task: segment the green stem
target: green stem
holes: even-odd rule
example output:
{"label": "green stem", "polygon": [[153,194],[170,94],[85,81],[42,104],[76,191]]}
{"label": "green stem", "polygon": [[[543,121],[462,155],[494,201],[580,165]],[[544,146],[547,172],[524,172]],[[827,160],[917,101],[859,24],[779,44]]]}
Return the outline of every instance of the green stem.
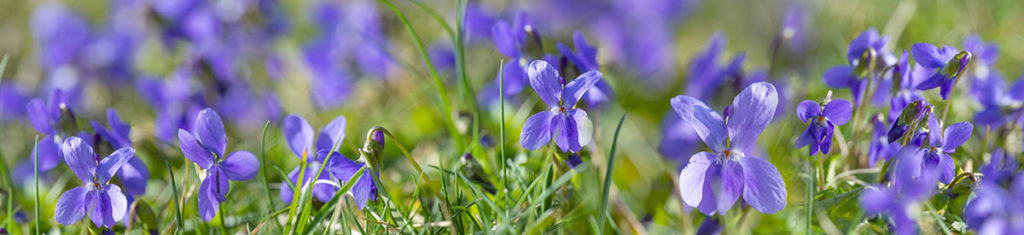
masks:
{"label": "green stem", "polygon": [[[505,118],[505,96],[503,94],[499,95],[500,119],[500,132],[499,143],[500,149],[501,169],[503,184],[505,205],[504,214],[507,219],[509,215],[509,193],[512,191],[508,189],[508,178],[506,170],[507,159],[505,145],[505,125],[506,127]],[[504,90],[504,82],[503,69],[504,59],[501,59],[499,66],[499,92]]]}
{"label": "green stem", "polygon": [[[945,123],[949,111],[952,103],[953,103],[953,99],[947,99],[946,102],[942,117],[942,123]],[[958,72],[954,82],[953,86],[950,91],[949,97],[952,98],[952,93],[956,91],[956,88],[959,83],[961,77],[964,72]],[[966,64],[962,66],[964,67],[968,67],[970,63],[971,59],[968,59]]]}
{"label": "green stem", "polygon": [[38,149],[38,145],[39,137],[36,135],[33,148],[34,158],[33,156],[34,177],[35,185],[34,183],[35,193],[35,198],[34,207],[35,211],[34,215],[35,219],[34,224],[35,222],[35,234],[40,234],[40,228],[39,217],[40,209],[39,186],[39,175],[38,160],[39,162],[37,147]]}
{"label": "green stem", "polygon": [[615,131],[611,148],[607,162],[607,166],[602,189],[599,218],[598,219],[602,224],[600,227],[599,234],[604,234],[604,223],[607,209],[609,193],[612,180],[612,175],[617,147],[617,142],[622,125],[626,116],[625,112],[620,118]]}
{"label": "green stem", "polygon": [[808,171],[807,190],[806,188],[807,194],[806,199],[806,220],[807,218],[805,230],[807,234],[812,234],[813,208],[813,204],[815,191],[814,189],[815,181],[817,177],[816,170],[813,164],[807,164]]}

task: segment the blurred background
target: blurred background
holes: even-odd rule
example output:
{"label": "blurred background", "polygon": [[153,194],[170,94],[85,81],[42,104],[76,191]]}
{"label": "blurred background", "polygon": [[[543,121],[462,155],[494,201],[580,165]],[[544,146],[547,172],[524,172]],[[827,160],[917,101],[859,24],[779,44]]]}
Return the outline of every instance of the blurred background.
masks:
{"label": "blurred background", "polygon": [[[789,190],[789,208],[774,215],[751,214],[754,231],[777,233],[800,231],[802,212],[795,208],[805,200],[800,172],[809,158],[804,150],[791,147],[805,125],[791,113],[803,99],[821,100],[829,89],[820,80],[825,69],[844,64],[849,42],[870,27],[891,38],[885,46],[897,55],[919,41],[962,48],[970,35],[997,46],[999,58],[990,68],[1011,82],[1020,78],[1024,61],[1023,2],[1011,0],[958,1],[954,0],[855,1],[625,0],[468,1],[465,11],[465,68],[458,68],[457,51],[446,27],[456,27],[457,1],[423,0],[393,0],[395,7],[406,15],[421,39],[451,98],[452,113],[445,113],[415,41],[388,5],[373,0],[313,1],[234,0],[121,0],[45,1],[0,0],[0,54],[11,56],[0,85],[0,152],[14,174],[32,172],[29,159],[35,137],[46,137],[30,123],[26,106],[32,98],[50,102],[55,91],[61,91],[74,113],[75,132],[91,130],[88,119],[105,123],[107,108],[114,108],[132,128],[130,139],[140,151],[152,177],[143,198],[159,203],[168,200],[164,159],[178,166],[185,163],[177,149],[176,130],[189,127],[199,109],[210,106],[220,113],[228,126],[230,149],[259,151],[264,123],[271,121],[266,163],[289,169],[299,164],[279,136],[281,119],[288,114],[302,115],[316,128],[342,114],[349,120],[342,153],[352,159],[367,130],[375,125],[388,128],[422,165],[441,165],[465,152],[450,137],[476,145],[468,148],[482,160],[488,172],[496,173],[496,145],[505,145],[524,175],[543,171],[544,154],[525,151],[516,140],[527,117],[544,107],[529,85],[506,83],[506,117],[500,117],[496,81],[501,63],[561,56],[558,44],[578,51],[577,31],[597,50],[596,62],[611,93],[607,101],[583,104],[594,122],[595,138],[582,160],[604,170],[616,122],[623,113],[628,114],[617,142],[620,150],[613,177],[615,220],[655,234],[692,231],[698,213],[682,212],[675,183],[681,164],[702,147],[701,141],[673,132],[677,117],[670,111],[669,99],[682,94],[702,97],[718,111],[751,81],[770,81],[781,89],[780,109],[773,124],[759,137],[760,155],[771,160],[781,172]],[[382,177],[397,197],[411,197],[416,186],[407,173],[413,168],[395,149],[388,149]],[[497,49],[494,26],[500,22],[534,29],[514,56]],[[69,177],[50,172],[44,186],[43,213],[50,213]],[[968,122],[982,106],[963,91],[950,119]],[[267,198],[245,198],[232,210],[238,214],[260,211]],[[261,193],[261,184],[239,183],[231,190]],[[576,187],[600,190],[590,179],[575,181]],[[498,142],[502,119],[508,127],[505,143]],[[31,206],[30,193],[15,197],[21,205]],[[835,89],[835,97],[850,99],[850,91]],[[456,134],[445,128],[450,118],[456,121]],[[463,89],[460,70],[472,89]],[[275,187],[282,175],[268,176]],[[981,150],[966,147],[968,154],[981,154]],[[479,132],[469,134],[472,124],[479,124]],[[506,81],[524,76],[506,73]]]}

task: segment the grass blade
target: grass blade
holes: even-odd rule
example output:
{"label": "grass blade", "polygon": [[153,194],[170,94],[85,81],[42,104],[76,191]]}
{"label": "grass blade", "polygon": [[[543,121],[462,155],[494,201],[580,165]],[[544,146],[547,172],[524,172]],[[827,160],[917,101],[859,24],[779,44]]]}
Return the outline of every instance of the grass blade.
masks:
{"label": "grass blade", "polygon": [[[499,139],[500,141],[498,145],[500,146],[501,171],[503,184],[505,207],[503,211],[506,218],[508,218],[509,214],[508,208],[510,207],[509,202],[509,194],[512,191],[508,189],[508,183],[506,169],[507,159],[505,145],[505,135],[506,137],[505,128],[506,124],[505,119],[505,98],[504,94],[499,94],[500,124],[500,135]],[[504,91],[504,82],[503,69],[504,59],[501,59],[499,66],[499,91]]]}
{"label": "grass blade", "polygon": [[165,160],[165,165],[170,175],[170,180],[172,188],[173,196],[172,201],[174,201],[174,208],[176,213],[176,217],[178,230],[175,231],[175,235],[179,231],[184,231],[184,226],[183,217],[181,211],[181,207],[178,201],[178,193],[175,179],[173,170],[169,164],[169,162]]}
{"label": "grass blade", "polygon": [[406,30],[411,36],[417,48],[425,62],[428,68],[428,71],[432,79],[443,109],[444,115],[448,121],[447,127],[456,150],[463,148],[462,140],[456,136],[458,132],[455,126],[455,118],[453,115],[450,100],[441,78],[437,71],[424,43],[403,13],[388,0],[380,0],[394,12],[401,22]]}
{"label": "grass blade", "polygon": [[[261,152],[261,162],[264,163],[260,166],[263,177],[263,183],[264,187],[267,197],[270,206],[267,212],[269,213],[273,212],[276,208],[270,186],[269,175],[267,168],[268,163],[266,156],[266,138],[267,132],[270,126],[271,122],[268,120],[265,124],[261,136],[260,150]],[[276,220],[273,221],[277,224],[280,229],[280,223]]]}
{"label": "grass blade", "polygon": [[621,117],[617,125],[613,138],[612,146],[608,156],[607,167],[605,175],[605,180],[603,184],[599,216],[598,220],[603,224],[600,226],[599,234],[603,234],[604,230],[604,223],[608,204],[608,200],[611,182],[612,182],[612,174],[614,166],[614,162],[617,149],[617,142],[620,132],[623,123],[626,116],[625,112]]}
{"label": "grass blade", "polygon": [[34,141],[33,152],[34,182],[35,198],[34,207],[35,211],[34,215],[35,219],[35,234],[40,234],[39,214],[40,210],[39,187],[39,173],[38,160],[39,162],[38,155],[38,141],[40,137],[36,136]]}

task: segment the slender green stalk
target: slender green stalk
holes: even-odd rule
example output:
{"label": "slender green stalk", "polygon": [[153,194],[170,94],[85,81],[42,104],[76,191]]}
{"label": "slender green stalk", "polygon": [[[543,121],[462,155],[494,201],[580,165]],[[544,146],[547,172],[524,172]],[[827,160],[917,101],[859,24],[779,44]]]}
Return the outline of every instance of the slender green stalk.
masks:
{"label": "slender green stalk", "polygon": [[428,68],[428,71],[432,79],[443,109],[444,115],[448,121],[447,126],[451,136],[455,149],[462,149],[462,142],[461,138],[457,137],[458,132],[455,126],[455,118],[453,115],[450,101],[444,85],[437,71],[424,43],[403,13],[388,0],[380,0],[394,12],[401,22],[406,30],[411,36],[415,44],[426,64]]}
{"label": "slender green stalk", "polygon": [[40,228],[39,217],[40,209],[39,186],[39,173],[38,160],[39,162],[38,153],[38,145],[39,137],[36,135],[33,148],[33,158],[34,176],[35,200],[34,205],[35,211],[34,215],[35,219],[34,224],[35,222],[35,234],[40,234]]}
{"label": "slender green stalk", "polygon": [[226,205],[226,200],[223,202],[218,204],[217,210],[219,223],[220,232],[222,235],[226,235],[228,234],[226,224],[224,217],[227,215],[223,213],[223,208],[225,203]]}
{"label": "slender green stalk", "polygon": [[268,209],[268,213],[273,212],[276,207],[274,204],[274,202],[269,184],[269,175],[267,172],[266,165],[268,164],[266,156],[266,140],[265,138],[270,125],[270,121],[267,121],[263,129],[261,137],[261,143],[260,147],[261,153],[261,162],[263,163],[261,166],[261,170],[263,174],[264,187],[265,189],[270,206]]}
{"label": "slender green stalk", "polygon": [[813,203],[814,199],[814,186],[817,174],[816,173],[816,169],[814,168],[814,164],[808,163],[806,167],[808,175],[808,179],[806,183],[806,218],[806,234],[812,234]]}
{"label": "slender green stalk", "polygon": [[177,199],[178,197],[178,193],[177,189],[173,170],[170,166],[168,161],[165,160],[165,165],[170,175],[170,181],[171,183],[173,196],[172,201],[174,201],[174,207],[176,214],[177,225],[178,229],[173,233],[177,234],[180,231],[184,231],[184,224],[182,215],[181,211],[181,207]]}
{"label": "slender green stalk", "polygon": [[[510,207],[509,202],[509,193],[512,191],[508,189],[508,179],[506,169],[507,159],[505,145],[505,135],[506,137],[505,128],[506,124],[505,119],[505,99],[503,94],[499,94],[500,118],[500,138],[499,144],[500,148],[501,170],[503,183],[505,206],[504,213],[506,218],[508,218],[509,214],[508,208]],[[499,91],[504,91],[504,82],[503,69],[504,59],[501,59],[499,66]]]}
{"label": "slender green stalk", "polygon": [[[612,146],[608,156],[607,167],[604,179],[605,179],[602,189],[602,194],[601,198],[600,211],[598,221],[605,221],[604,217],[605,219],[607,209],[609,193],[612,180],[612,174],[614,166],[614,162],[617,149],[617,142],[622,125],[626,116],[625,112],[620,118],[615,131],[613,138]],[[604,227],[602,222],[602,226],[599,226],[600,230],[600,234],[604,234]]]}
{"label": "slender green stalk", "polygon": [[[3,157],[3,153],[2,146],[0,146],[0,172],[0,177],[2,177],[7,189],[6,217],[5,220],[6,227],[11,228],[17,225],[13,221],[14,213],[13,207],[14,197],[14,188],[12,180],[10,178],[9,169],[10,169],[6,163],[6,158]],[[0,62],[0,86],[2,86],[3,76],[6,66],[8,62],[9,56],[5,54]],[[0,119],[3,119],[3,109],[0,109]]]}

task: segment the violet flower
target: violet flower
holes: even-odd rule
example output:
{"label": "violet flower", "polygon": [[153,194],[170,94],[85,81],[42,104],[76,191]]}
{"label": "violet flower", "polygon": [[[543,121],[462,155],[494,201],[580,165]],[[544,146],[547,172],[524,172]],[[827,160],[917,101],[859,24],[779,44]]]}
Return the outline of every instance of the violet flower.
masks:
{"label": "violet flower", "polygon": [[536,60],[529,65],[528,75],[532,86],[539,96],[548,106],[550,110],[540,112],[529,117],[523,127],[520,139],[521,145],[528,150],[535,150],[547,144],[553,139],[563,152],[578,152],[591,141],[592,133],[592,124],[585,111],[575,108],[578,100],[601,78],[602,74],[597,71],[590,71],[585,73],[568,83],[553,66],[542,60]]}
{"label": "violet flower", "polygon": [[860,197],[860,203],[865,212],[871,215],[886,215],[892,232],[896,234],[914,234],[917,230],[916,223],[911,216],[911,209],[918,203],[928,198],[934,192],[936,176],[933,171],[921,171],[923,152],[918,147],[911,146],[902,148],[894,157],[895,161],[891,167],[891,180],[885,185],[879,185],[864,190]]}
{"label": "violet flower", "polygon": [[826,105],[820,105],[816,102],[811,100],[806,100],[800,103],[797,109],[797,116],[805,123],[809,124],[807,128],[800,136],[797,140],[795,147],[800,148],[809,145],[810,156],[819,153],[819,149],[822,154],[827,154],[831,148],[834,129],[848,122],[852,112],[852,106],[849,101],[841,99],[833,100],[829,101],[831,95],[831,91],[826,98]]}
{"label": "violet flower", "polygon": [[251,153],[247,151],[237,151],[226,155],[227,138],[222,120],[214,110],[208,108],[199,112],[195,121],[194,134],[180,128],[178,132],[180,148],[184,156],[206,171],[201,175],[202,181],[197,195],[200,217],[206,221],[210,221],[216,216],[220,202],[225,201],[229,188],[229,180],[240,181],[249,179],[256,175],[259,164],[258,159]]}
{"label": "violet flower", "polygon": [[46,102],[38,98],[31,99],[26,106],[26,113],[33,128],[46,136],[41,137],[35,150],[30,156],[29,161],[21,163],[14,170],[14,174],[15,182],[22,182],[27,179],[31,178],[31,173],[34,168],[33,163],[38,155],[38,169],[40,173],[45,173],[57,166],[62,158],[63,158],[60,145],[67,138],[75,135],[77,131],[75,124],[75,120],[74,113],[66,101],[64,94],[61,90],[54,90],[50,95]]}
{"label": "violet flower", "polygon": [[734,56],[727,65],[723,66],[719,65],[720,60],[722,60],[726,42],[726,37],[721,33],[716,33],[710,40],[705,51],[701,54],[689,64],[689,81],[686,88],[687,94],[694,96],[701,100],[706,100],[720,88],[728,76],[733,76],[741,69],[741,65],[745,60],[745,54],[741,53]]}
{"label": "violet flower", "polygon": [[[556,45],[559,51],[580,73],[599,70],[599,65],[597,59],[597,50],[589,44],[583,34],[579,31],[573,32],[573,43],[575,47],[575,53],[566,46],[560,43]],[[593,88],[586,92],[583,98],[590,107],[595,107],[608,102],[613,94],[611,87],[602,79],[596,82]]]}
{"label": "violet flower", "polygon": [[115,223],[123,218],[128,208],[127,200],[120,187],[113,184],[107,184],[110,180],[128,160],[134,157],[135,150],[130,147],[121,148],[106,157],[101,159],[85,141],[77,137],[69,137],[62,145],[62,150],[65,161],[79,179],[83,182],[83,186],[75,187],[63,193],[57,203],[54,215],[57,222],[64,225],[74,224],[87,214],[96,226],[113,227]]}
{"label": "violet flower", "polygon": [[[850,65],[842,65],[833,67],[827,70],[823,75],[823,82],[828,86],[834,88],[849,88],[853,96],[854,105],[860,105],[867,91],[867,80],[873,71],[867,71],[871,67],[868,63],[873,62],[877,64],[888,65],[887,58],[893,57],[888,51],[883,50],[886,43],[888,43],[889,36],[880,36],[875,28],[871,28],[861,33],[856,39],[850,42],[847,53],[847,61]],[[883,92],[876,92],[874,97],[871,97],[873,103],[883,102],[887,94]]]}
{"label": "violet flower", "polygon": [[1019,171],[1020,164],[1019,163],[1013,154],[1007,154],[1005,150],[1001,149],[995,149],[990,154],[990,161],[979,170],[983,174],[982,180],[986,182],[990,182],[1003,185],[1009,182]]}
{"label": "violet flower", "polygon": [[[114,108],[107,109],[107,122],[110,129],[104,128],[98,121],[90,121],[97,135],[113,149],[119,149],[127,147],[132,147],[130,136],[131,127],[126,123],[124,123]],[[149,179],[149,171],[145,164],[138,158],[132,158],[116,173],[124,187],[124,191],[131,195],[140,196],[146,193],[147,182]],[[99,146],[101,141],[96,141],[95,145]]]}
{"label": "violet flower", "polygon": [[764,81],[749,86],[737,95],[732,104],[725,109],[724,115],[720,115],[705,104],[694,97],[683,95],[673,98],[671,102],[674,110],[682,117],[683,121],[689,123],[712,152],[701,152],[692,156],[688,164],[681,170],[679,178],[680,195],[688,206],[695,207],[703,213],[709,215],[726,213],[742,194],[744,202],[762,213],[773,213],[785,208],[787,194],[784,182],[778,170],[769,162],[759,157],[743,154],[754,147],[756,139],[773,118],[777,105],[777,94],[774,86]]}
{"label": "violet flower", "polygon": [[982,182],[980,186],[975,190],[974,197],[967,205],[963,214],[964,221],[966,222],[968,227],[973,229],[979,234],[1020,234],[1024,233],[1024,223],[1019,223],[1024,217],[1024,203],[1020,200],[1024,195],[1024,174],[1018,174],[1008,188],[1002,188],[999,184],[991,182]]}
{"label": "violet flower", "polygon": [[890,160],[893,155],[895,155],[901,146],[899,143],[891,143],[887,138],[888,127],[883,116],[880,114],[874,118],[873,125],[873,138],[871,141],[869,152],[869,159],[868,163],[869,167],[874,167],[879,160]]}
{"label": "violet flower", "polygon": [[916,88],[926,90],[940,87],[940,94],[944,100],[948,98],[961,73],[963,73],[971,59],[971,53],[961,52],[953,46],[945,46],[941,49],[931,44],[925,43],[918,43],[913,45],[911,52],[918,65],[931,72],[931,75],[918,83]]}
{"label": "violet flower", "polygon": [[990,126],[993,130],[1002,126],[1007,123],[1012,123],[1020,111],[1014,106],[1024,100],[1024,79],[1019,79],[1008,87],[1001,73],[997,72],[992,72],[986,77],[976,77],[973,81],[973,85],[971,88],[971,95],[976,98],[982,106],[982,110],[977,112],[973,119],[974,123],[983,126]]}
{"label": "violet flower", "polygon": [[929,118],[928,131],[929,148],[925,152],[923,164],[924,170],[937,170],[940,181],[947,184],[955,177],[955,166],[954,161],[949,154],[954,152],[957,148],[968,140],[973,129],[973,125],[967,122],[962,122],[951,125],[944,129],[942,124],[932,113]]}
{"label": "violet flower", "polygon": [[[897,64],[892,67],[892,80],[898,83],[897,89],[890,102],[889,120],[895,120],[907,105],[917,100],[923,100],[927,105],[927,102],[915,87],[918,80],[910,66],[908,57],[908,53],[904,50]],[[882,92],[880,90],[876,92]]]}
{"label": "violet flower", "polygon": [[[298,178],[301,167],[297,167],[288,174],[290,181],[301,187],[306,187],[307,183],[324,167],[324,161],[328,154],[335,151],[332,161],[343,158],[347,160],[347,157],[335,152],[341,147],[334,148],[336,143],[340,143],[345,137],[344,131],[346,123],[345,117],[340,115],[315,133],[309,123],[302,117],[295,115],[290,115],[285,118],[282,126],[284,135],[291,150],[295,156],[301,160],[305,157],[306,165],[305,172],[302,172],[303,178],[300,182]],[[332,199],[336,191],[333,186],[326,184],[314,184],[312,192],[314,196],[322,202],[326,202]],[[286,182],[281,182],[280,198],[286,203],[291,203],[293,196],[293,192]],[[335,181],[328,170],[324,170],[317,180]]]}
{"label": "violet flower", "polygon": [[[497,76],[492,84],[486,86],[480,94],[485,104],[493,104],[498,100],[496,95],[512,96],[520,93],[528,85],[527,68],[531,60],[541,59],[540,39],[536,32],[531,20],[525,12],[518,12],[511,24],[505,21],[497,21],[491,28],[491,38],[497,50],[508,59],[502,66],[502,74],[498,74],[504,79],[503,90],[498,91],[501,85]],[[555,60],[549,60],[553,65]]]}

